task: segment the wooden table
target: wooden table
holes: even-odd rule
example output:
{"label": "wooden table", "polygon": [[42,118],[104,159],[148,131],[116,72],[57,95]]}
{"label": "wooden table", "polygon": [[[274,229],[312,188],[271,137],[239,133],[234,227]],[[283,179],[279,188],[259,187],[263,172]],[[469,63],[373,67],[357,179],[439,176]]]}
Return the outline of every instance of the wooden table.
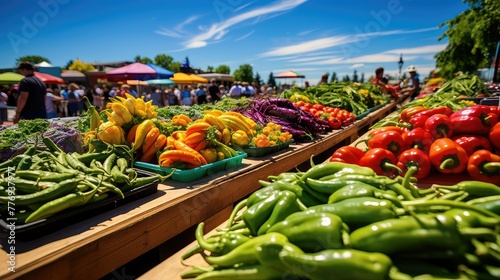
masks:
{"label": "wooden table", "polygon": [[281,152],[257,159],[243,159],[243,165],[238,169],[233,169],[222,172],[188,183],[175,182],[168,180],[159,185],[157,193],[72,225],[32,241],[15,240],[15,273],[9,272],[8,267],[10,245],[5,234],[0,235],[2,250],[0,254],[0,279],[98,279],[174,237],[191,227],[203,221],[207,221],[207,231],[212,229],[228,217],[234,203],[247,196],[260,187],[258,180],[265,179],[270,175],[275,175],[291,170],[300,163],[308,161],[312,155],[319,155],[339,143],[356,139],[359,131],[379,120],[394,110],[398,102],[393,101],[346,128],[332,132],[310,143],[296,144]]}

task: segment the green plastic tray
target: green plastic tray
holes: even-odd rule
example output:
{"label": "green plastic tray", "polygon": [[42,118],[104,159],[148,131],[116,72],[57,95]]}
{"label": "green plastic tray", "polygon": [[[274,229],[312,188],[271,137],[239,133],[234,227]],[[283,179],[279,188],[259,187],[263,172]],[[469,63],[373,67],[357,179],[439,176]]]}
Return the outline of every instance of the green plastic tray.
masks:
{"label": "green plastic tray", "polygon": [[241,165],[243,160],[248,154],[239,151],[237,156],[226,159],[208,164],[192,169],[185,170],[177,169],[168,168],[164,167],[160,167],[159,165],[142,162],[134,162],[134,167],[163,175],[171,174],[173,170],[174,172],[170,178],[175,181],[186,182],[193,181],[218,172],[224,170]]}
{"label": "green plastic tray", "polygon": [[283,143],[269,147],[261,148],[255,148],[253,147],[249,148],[245,148],[244,151],[246,152],[249,157],[260,157],[268,155],[276,152],[283,149],[288,148],[290,144],[294,142],[293,138]]}

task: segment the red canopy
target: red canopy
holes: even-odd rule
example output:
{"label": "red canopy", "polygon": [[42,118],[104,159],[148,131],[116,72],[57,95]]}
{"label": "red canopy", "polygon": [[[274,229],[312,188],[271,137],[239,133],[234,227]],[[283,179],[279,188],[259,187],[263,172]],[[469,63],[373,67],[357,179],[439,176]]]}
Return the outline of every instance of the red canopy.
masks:
{"label": "red canopy", "polygon": [[44,83],[47,84],[65,84],[65,81],[61,78],[45,73],[37,72],[35,70],[34,75],[37,77]]}
{"label": "red canopy", "polygon": [[305,78],[305,75],[300,74],[295,72],[291,70],[288,70],[273,77],[276,78]]}

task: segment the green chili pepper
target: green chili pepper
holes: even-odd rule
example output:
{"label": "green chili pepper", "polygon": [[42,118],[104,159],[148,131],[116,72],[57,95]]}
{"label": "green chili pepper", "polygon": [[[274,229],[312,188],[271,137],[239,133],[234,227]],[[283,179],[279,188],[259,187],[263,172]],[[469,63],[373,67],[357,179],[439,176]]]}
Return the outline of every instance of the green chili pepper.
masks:
{"label": "green chili pepper", "polygon": [[356,165],[352,164],[348,164],[339,162],[325,162],[327,163],[318,164],[311,168],[305,173],[301,176],[300,181],[306,182],[307,178],[318,179],[328,175],[337,174],[341,176],[348,174],[353,174],[369,176],[374,176],[375,174],[373,170],[369,168]]}
{"label": "green chili pepper", "polygon": [[216,265],[220,267],[229,267],[233,266],[237,264],[254,264],[258,263],[257,254],[257,248],[262,245],[271,243],[288,244],[288,239],[283,235],[279,233],[270,233],[259,236],[257,236],[244,243],[232,250],[228,253],[224,255],[218,256],[208,256],[204,258],[206,262],[211,265]]}
{"label": "green chili pepper", "polygon": [[32,157],[30,156],[34,156],[36,151],[37,151],[36,148],[36,146],[34,145],[30,145],[23,154]]}
{"label": "green chili pepper", "polygon": [[110,173],[112,177],[114,181],[114,182],[119,184],[124,183],[128,185],[130,184],[129,178],[128,174],[121,173],[117,165],[116,165],[111,168],[109,175]]}
{"label": "green chili pepper", "polygon": [[117,155],[113,153],[106,158],[103,164],[104,168],[104,169],[108,174],[112,174],[111,173],[113,166],[115,166],[115,163],[117,159]]}
{"label": "green chili pepper", "polygon": [[395,207],[391,201],[367,197],[358,197],[354,198],[346,199],[336,203],[319,205],[307,208],[306,212],[319,212],[336,214],[352,229],[362,227],[370,224],[376,222],[397,217],[405,214],[407,211]]}
{"label": "green chili pepper", "polygon": [[30,215],[26,220],[26,223],[34,222],[35,221],[40,220],[77,205],[81,205],[87,203],[96,193],[99,189],[94,189],[85,193],[79,192],[67,194],[66,196],[58,198],[44,204]]}
{"label": "green chili pepper", "polygon": [[62,152],[57,155],[57,160],[62,166],[63,164],[63,166],[68,168],[69,166],[69,165],[66,158],[66,153]]}
{"label": "green chili pepper", "polygon": [[109,194],[107,193],[99,193],[101,194],[97,194],[92,197],[88,202],[88,204],[89,204],[102,201],[109,197]]}
{"label": "green chili pepper", "polygon": [[250,238],[244,235],[229,231],[230,232],[225,232],[217,238],[216,242],[207,242],[204,238],[204,222],[198,224],[195,235],[197,241],[200,247],[204,250],[210,251],[211,253],[220,254],[226,254],[246,242],[250,240]]}
{"label": "green chili pepper", "polygon": [[23,154],[21,154],[12,158],[1,163],[0,164],[0,169],[17,166],[21,161],[22,160],[26,158],[31,158],[31,156]]}
{"label": "green chili pepper", "polygon": [[285,191],[276,192],[267,198],[247,208],[247,209],[243,214],[243,220],[250,231],[251,234],[255,236],[263,234],[273,225],[281,221],[291,214],[301,210],[299,203],[297,201],[297,197],[293,192]]}
{"label": "green chili pepper", "polygon": [[496,200],[489,201],[487,202],[475,203],[474,206],[490,211],[498,215],[500,215],[500,199],[498,199]]}
{"label": "green chili pepper", "polygon": [[350,249],[338,250],[329,249],[315,253],[297,253],[284,251],[279,254],[279,259],[282,261],[283,265],[298,275],[305,277],[312,280],[326,280],[331,279],[337,280],[350,279],[379,280],[394,279],[389,276],[398,272],[393,266],[391,259],[387,256],[381,253],[373,253]]}
{"label": "green chili pepper", "polygon": [[87,153],[80,155],[74,155],[72,154],[76,159],[84,164],[88,164],[93,160],[102,161],[106,159],[107,159],[107,157],[113,154],[112,151],[107,151],[109,152],[93,153]]}
{"label": "green chili pepper", "polygon": [[46,147],[52,152],[56,152],[63,153],[63,150],[56,145],[49,137],[42,137],[42,140]]}
{"label": "green chili pepper", "polygon": [[290,215],[280,222],[273,225],[267,232],[278,232],[286,236],[290,242],[306,252],[315,252],[327,249],[341,249],[348,245],[349,235],[349,228],[344,224],[339,216],[330,213],[314,212],[298,212]]}
{"label": "green chili pepper", "polygon": [[384,199],[384,198],[394,202],[397,201],[397,195],[394,191],[388,190],[389,191],[384,191],[372,186],[362,182],[352,181],[347,182],[351,182],[335,192],[331,194],[328,200],[328,204],[335,203],[347,199],[357,197],[371,197]]}
{"label": "green chili pepper", "polygon": [[[68,179],[61,182],[54,186],[31,194],[21,195],[16,195],[14,199],[16,205],[23,206],[38,203],[42,203],[47,202],[74,191],[77,185],[81,180],[77,179]],[[0,203],[5,204],[9,201],[9,197],[0,197]]]}
{"label": "green chili pepper", "polygon": [[308,178],[307,181],[307,185],[312,189],[321,193],[330,195],[334,193],[347,185],[357,184],[358,183],[379,186],[383,185],[385,183],[381,180],[376,178],[366,177],[360,177],[357,180],[352,177],[348,179],[340,178],[331,179],[333,180],[324,181]]}
{"label": "green chili pepper", "polygon": [[412,207],[416,210],[423,211],[427,211],[435,209],[442,211],[443,208],[447,208],[449,209],[453,208],[467,210],[481,214],[488,217],[492,217],[500,220],[500,216],[491,211],[482,208],[477,205],[473,205],[458,201],[453,201],[437,199],[421,201],[402,201],[403,206],[407,208],[408,207]]}
{"label": "green chili pepper", "polygon": [[23,170],[25,171],[16,171],[16,177],[18,177],[22,179],[31,180],[42,180],[49,182],[59,182],[68,179],[75,178],[78,173],[77,171],[74,171],[66,173],[60,173],[45,171]]}
{"label": "green chili pepper", "polygon": [[421,214],[408,217],[401,219],[388,219],[374,223],[358,229],[351,233],[351,244],[354,249],[370,252],[378,252],[386,254],[405,253],[410,253],[420,251],[424,248],[429,251],[436,250],[465,252],[466,246],[462,241],[462,237],[458,229],[457,223],[453,216],[441,215],[438,216],[434,215]]}
{"label": "green chili pepper", "polygon": [[125,173],[128,167],[128,163],[127,159],[123,158],[122,159],[121,157],[116,160],[116,164],[119,168],[119,170],[123,173]]}
{"label": "green chili pepper", "polygon": [[451,217],[455,219],[460,228],[468,228],[472,227],[474,228],[481,227],[485,227],[494,229],[495,227],[500,226],[500,219],[489,217],[484,216],[476,212],[460,209],[451,209],[443,213],[443,214]]}
{"label": "green chili pepper", "polygon": [[[268,280],[281,279],[283,275],[282,271],[263,265],[257,264],[252,265],[244,265],[233,268],[217,269],[205,269],[208,271],[196,277],[197,280],[221,280],[226,279],[231,280],[235,279],[246,280],[256,279],[263,280]],[[194,272],[201,272],[199,268]],[[190,275],[190,273],[185,275]]]}
{"label": "green chili pepper", "polygon": [[247,200],[247,206],[249,207],[260,201],[265,199],[270,196],[272,192],[277,191],[287,190],[292,192],[296,194],[300,199],[302,192],[302,188],[296,184],[285,181],[280,180],[273,182],[268,182],[259,180],[260,185],[265,185],[265,187],[254,192]]}
{"label": "green chili pepper", "polygon": [[475,197],[483,197],[487,196],[500,195],[500,189],[497,185],[490,183],[478,181],[464,181],[452,186],[434,185],[434,189],[435,188],[439,190],[442,189],[456,191],[464,191]]}
{"label": "green chili pepper", "polygon": [[14,180],[7,181],[5,180],[0,181],[0,186],[8,187],[9,185],[14,187],[18,190],[24,193],[29,194],[34,193],[47,188],[54,187],[57,183],[45,181],[35,181],[27,180],[19,178],[14,178]]}
{"label": "green chili pepper", "polygon": [[16,170],[29,170],[31,167],[33,162],[31,157],[26,157],[28,158],[23,158],[19,163],[16,168]]}

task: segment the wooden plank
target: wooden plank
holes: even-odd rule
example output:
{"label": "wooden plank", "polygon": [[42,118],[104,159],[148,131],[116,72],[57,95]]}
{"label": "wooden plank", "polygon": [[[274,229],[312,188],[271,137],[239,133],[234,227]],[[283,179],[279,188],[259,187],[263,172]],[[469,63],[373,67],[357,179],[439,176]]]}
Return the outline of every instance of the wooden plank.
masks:
{"label": "wooden plank", "polygon": [[370,119],[384,115],[391,111],[397,104],[392,103],[367,116],[367,120],[361,120],[346,128],[328,134],[311,143],[293,145],[285,151],[257,159],[244,159],[242,168],[217,173],[191,183],[174,182],[169,180],[159,185],[159,190],[156,194],[128,204],[62,229],[54,233],[30,242],[16,241],[16,273],[10,273],[7,269],[7,247],[2,247],[0,254],[0,262],[4,264],[0,269],[0,278],[11,279],[15,278],[26,279],[69,279],[76,278],[95,279],[103,276],[174,237],[196,224],[210,218],[259,188],[258,180],[293,169],[298,163],[307,162],[312,155],[318,155],[356,134],[360,126],[365,126]]}

